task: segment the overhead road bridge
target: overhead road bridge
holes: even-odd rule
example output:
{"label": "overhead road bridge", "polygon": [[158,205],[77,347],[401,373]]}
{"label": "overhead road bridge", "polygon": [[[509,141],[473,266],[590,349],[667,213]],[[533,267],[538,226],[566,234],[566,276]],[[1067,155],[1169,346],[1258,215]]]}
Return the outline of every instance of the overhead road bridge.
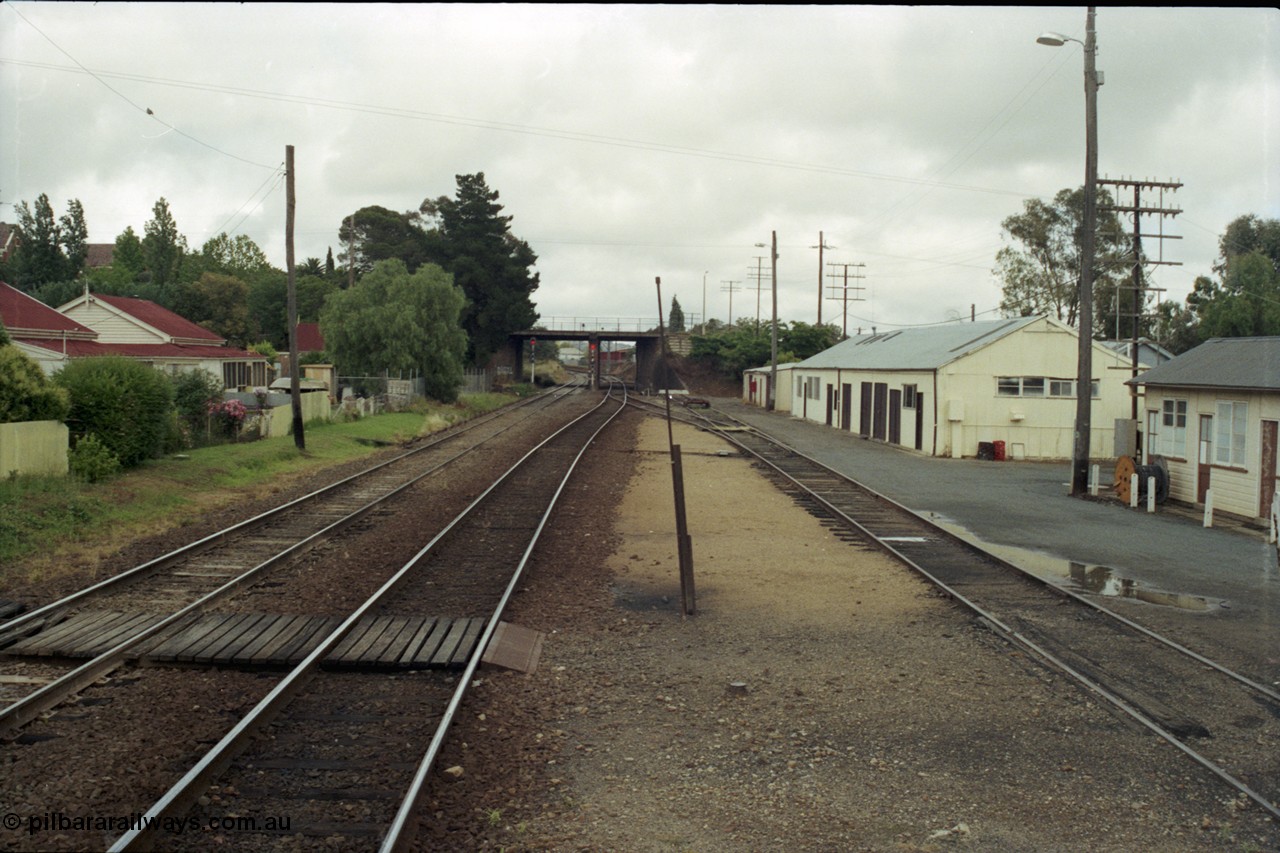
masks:
{"label": "overhead road bridge", "polygon": [[[523,375],[530,341],[588,342],[593,353],[601,353],[601,344],[607,342],[625,342],[634,344],[637,390],[652,393],[664,388],[676,387],[680,384],[669,371],[661,351],[661,337],[656,319],[638,318],[553,317],[541,319],[545,327],[512,332],[504,352],[495,355],[494,365],[510,367],[516,376]],[[602,358],[592,358],[591,363],[591,387],[600,387]]]}

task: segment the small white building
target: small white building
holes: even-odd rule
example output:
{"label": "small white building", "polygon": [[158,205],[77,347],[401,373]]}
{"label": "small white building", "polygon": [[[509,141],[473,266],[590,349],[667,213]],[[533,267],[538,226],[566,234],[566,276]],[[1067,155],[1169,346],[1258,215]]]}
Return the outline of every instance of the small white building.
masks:
{"label": "small white building", "polygon": [[1176,500],[1203,505],[1211,488],[1215,509],[1247,518],[1267,519],[1277,487],[1277,436],[1280,426],[1280,337],[1213,339],[1133,379],[1132,383],[1145,389],[1143,408],[1146,420],[1144,462],[1151,465],[1157,455],[1168,465],[1170,496]]}
{"label": "small white building", "polygon": [[[1051,460],[1071,458],[1074,440],[1078,338],[1075,329],[1048,317],[1025,317],[912,328],[853,337],[791,367],[788,385],[779,382],[777,408],[801,418],[935,456],[975,457],[986,447],[998,458]],[[1129,417],[1131,405],[1126,357],[1098,343],[1093,346],[1092,367],[1091,458],[1114,458],[1115,420]]]}
{"label": "small white building", "polygon": [[[772,364],[760,367],[748,369],[743,372],[743,387],[742,398],[745,403],[767,408],[769,387],[774,372]],[[775,396],[775,412],[790,412],[791,396],[791,372],[797,363],[778,364],[777,371],[778,392]]]}

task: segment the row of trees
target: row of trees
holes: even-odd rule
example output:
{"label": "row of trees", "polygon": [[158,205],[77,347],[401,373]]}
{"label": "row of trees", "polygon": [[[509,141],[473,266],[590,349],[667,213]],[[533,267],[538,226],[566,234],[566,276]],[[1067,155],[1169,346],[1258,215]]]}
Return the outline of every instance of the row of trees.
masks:
{"label": "row of trees", "polygon": [[[398,213],[382,207],[366,207],[343,219],[337,234],[345,250],[335,259],[331,248],[324,261],[309,257],[295,269],[299,322],[320,322],[330,355],[345,373],[407,372],[423,376],[444,400],[455,397],[465,362],[485,363],[513,331],[534,326],[538,316],[531,298],[539,283],[534,251],[510,232],[511,216],[503,215],[498,192],[487,187],[483,173],[457,176],[457,195],[425,199],[416,211]],[[56,308],[85,291],[141,297],[155,302],[227,339],[232,345],[273,351],[287,348],[287,278],[248,236],[220,234],[191,251],[164,197],[157,201],[140,239],[130,226],[116,238],[110,266],[87,268],[88,248],[83,207],[77,199],[68,202],[68,212],[59,218],[44,194],[33,205],[18,204],[17,250],[0,268],[0,278]]]}
{"label": "row of trees", "polygon": [[[1219,240],[1219,255],[1212,267],[1212,276],[1199,276],[1185,302],[1163,301],[1136,318],[1138,336],[1154,340],[1178,354],[1212,337],[1280,336],[1280,222],[1245,214],[1231,222]],[[1003,220],[1003,235],[1009,243],[997,253],[994,273],[1003,285],[1002,311],[1009,315],[1047,314],[1074,326],[1078,324],[1078,292],[1084,195],[1083,188],[1061,190],[1050,203],[1035,198],[1024,203],[1024,211]],[[1130,237],[1114,212],[1099,212],[1096,239],[1093,328],[1098,336],[1130,339],[1134,333],[1132,278],[1135,261]],[[1099,208],[1111,205],[1109,194],[1100,192]]]}

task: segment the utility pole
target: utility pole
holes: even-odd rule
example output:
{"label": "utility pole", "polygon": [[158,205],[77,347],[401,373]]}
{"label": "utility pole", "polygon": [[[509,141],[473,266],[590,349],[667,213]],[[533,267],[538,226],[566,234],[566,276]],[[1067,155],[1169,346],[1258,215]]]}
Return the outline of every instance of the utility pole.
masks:
{"label": "utility pole", "polygon": [[818,295],[817,326],[822,327],[823,307],[823,287],[824,257],[823,253],[825,249],[834,249],[838,247],[826,245],[823,232],[819,231],[819,243],[815,246],[809,248],[817,248],[819,252],[818,275]]}
{"label": "utility pole", "polygon": [[738,281],[722,280],[721,285],[721,291],[729,293],[729,305],[728,328],[732,328],[733,324],[733,294],[741,290],[740,285],[744,282]]}
{"label": "utility pole", "polygon": [[777,262],[778,256],[776,231],[772,231],[771,236],[771,280],[772,302],[771,341],[771,375],[767,398],[767,411],[775,411],[777,373],[778,339],[777,288]]}
{"label": "utility pole", "polygon": [[[840,293],[839,297],[842,301],[842,339],[847,339],[847,307],[849,299],[850,280],[850,267],[854,268],[855,272],[852,276],[855,282],[853,287],[855,291],[854,301],[864,301],[860,295],[861,286],[855,283],[865,278],[861,271],[865,267],[865,263],[829,263],[832,293],[831,298],[836,298],[835,292],[838,286]],[[836,269],[843,269],[843,282],[840,286],[835,285]]]}
{"label": "utility pole", "polygon": [[354,251],[355,229],[355,216],[353,213],[349,219],[348,258],[348,290],[354,286]]}
{"label": "utility pole", "polygon": [[[755,256],[756,263],[756,267],[754,271],[748,268],[748,275],[754,279],[754,288],[757,294],[757,307],[755,329],[757,335],[759,332],[759,327],[761,311],[761,304],[763,285],[763,272],[762,263],[765,257],[761,256]],[[758,242],[757,247],[763,248],[765,244]]]}
{"label": "utility pole", "polygon": [[1091,442],[1092,369],[1092,297],[1094,274],[1097,202],[1097,95],[1099,84],[1096,59],[1095,6],[1088,6],[1084,50],[1084,82],[1086,109],[1086,156],[1081,248],[1081,272],[1078,298],[1079,310],[1076,429],[1073,444],[1071,496],[1084,496],[1088,491]]}
{"label": "utility pole", "polygon": [[708,271],[704,271],[704,276],[702,290],[702,312],[700,320],[701,326],[701,332],[704,336],[706,333],[706,324],[707,320],[706,307],[706,287]]}
{"label": "utility pole", "polygon": [[[1141,320],[1145,314],[1146,291],[1160,292],[1161,288],[1144,287],[1144,265],[1181,265],[1181,262],[1163,260],[1163,241],[1167,239],[1181,239],[1181,236],[1163,234],[1164,218],[1182,213],[1180,209],[1164,206],[1164,191],[1175,192],[1184,185],[1179,182],[1162,182],[1104,178],[1097,181],[1099,185],[1133,188],[1133,204],[1128,206],[1118,204],[1102,206],[1099,210],[1130,214],[1133,224],[1133,263],[1131,292],[1131,376],[1136,377],[1139,371],[1139,344]],[[1158,233],[1145,235],[1140,232],[1143,215],[1160,216]],[[1142,256],[1142,237],[1157,239],[1158,252],[1154,259]],[[1140,195],[1144,189],[1158,191],[1159,199],[1154,206],[1143,206]],[[1138,388],[1131,385],[1131,418],[1137,423],[1139,415]],[[1120,313],[1119,294],[1117,290],[1116,310],[1118,326]]]}
{"label": "utility pole", "polygon": [[298,363],[296,279],[295,268],[294,229],[296,201],[295,190],[294,145],[286,145],[286,152],[286,257],[287,279],[287,318],[289,329],[290,386],[292,409],[292,425],[295,444],[298,450],[305,451],[304,423],[302,413],[300,390],[300,367]]}

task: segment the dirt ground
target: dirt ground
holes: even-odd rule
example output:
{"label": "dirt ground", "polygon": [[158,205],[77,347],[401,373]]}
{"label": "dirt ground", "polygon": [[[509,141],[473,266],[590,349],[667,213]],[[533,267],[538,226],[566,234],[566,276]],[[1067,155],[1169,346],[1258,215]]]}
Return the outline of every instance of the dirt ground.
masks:
{"label": "dirt ground", "polygon": [[438,780],[423,818],[422,849],[683,851],[988,850],[1280,850],[1280,829],[1166,744],[1093,703],[1083,691],[1006,646],[948,600],[882,554],[845,543],[771,486],[719,438],[677,425],[674,440],[682,446],[695,564],[698,614],[681,618],[666,425],[635,415],[631,426],[605,439],[591,457],[591,472],[572,489],[507,620],[547,632],[540,664],[532,675],[489,670],[464,712],[439,767],[462,768],[459,781]]}
{"label": "dirt ground", "polygon": [[[1280,850],[1280,828],[1172,748],[1093,702],[1082,690],[1009,648],[959,608],[883,555],[843,541],[776,489],[719,438],[677,424],[674,439],[682,446],[699,613],[681,618],[666,423],[628,412],[622,425],[602,436],[567,489],[504,618],[544,633],[542,656],[534,673],[484,669],[443,748],[422,814],[419,849],[433,851],[1049,851]],[[67,780],[47,778],[34,801],[46,809],[66,806]],[[171,542],[142,542],[111,559],[127,566]],[[221,512],[168,538],[183,538],[232,520]],[[193,737],[190,725],[174,720],[159,727]],[[279,849],[312,849],[315,845],[286,837]],[[139,792],[129,810],[145,810],[152,798]]]}

